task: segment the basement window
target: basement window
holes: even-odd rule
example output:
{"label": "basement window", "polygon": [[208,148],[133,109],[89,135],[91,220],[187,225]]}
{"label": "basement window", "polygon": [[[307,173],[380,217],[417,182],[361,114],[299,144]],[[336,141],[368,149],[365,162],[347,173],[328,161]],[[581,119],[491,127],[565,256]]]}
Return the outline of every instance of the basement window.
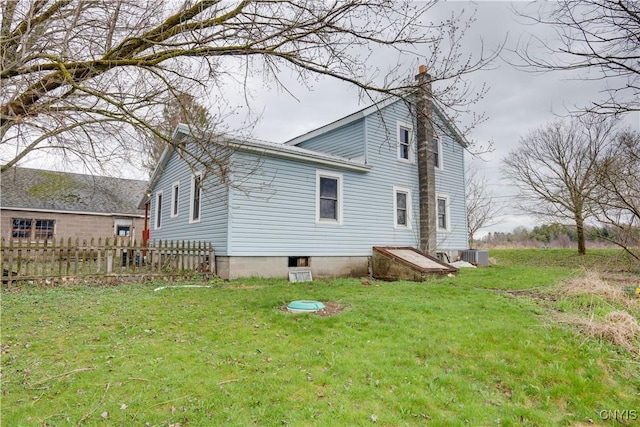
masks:
{"label": "basement window", "polygon": [[309,257],[304,256],[302,257],[297,257],[293,256],[295,257],[289,257],[288,260],[288,266],[289,268],[298,267],[309,267],[310,265],[310,261]]}

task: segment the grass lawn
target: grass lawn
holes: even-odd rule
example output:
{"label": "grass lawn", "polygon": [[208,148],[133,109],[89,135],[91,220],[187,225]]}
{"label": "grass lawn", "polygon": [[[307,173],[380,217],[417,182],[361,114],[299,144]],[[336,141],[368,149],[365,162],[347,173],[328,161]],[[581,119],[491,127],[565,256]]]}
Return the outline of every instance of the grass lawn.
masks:
{"label": "grass lawn", "polygon": [[[492,254],[500,265],[460,271],[459,275],[420,283],[337,279],[291,284],[283,280],[243,280],[211,283],[211,288],[169,288],[153,291],[161,283],[111,287],[27,288],[2,294],[2,345],[1,426],[215,426],[219,425],[310,426],[402,426],[406,425],[463,426],[637,425],[640,414],[640,357],[616,345],[580,334],[575,327],[556,321],[556,312],[589,310],[590,304],[574,304],[563,298],[541,299],[517,296],[515,291],[552,292],[560,280],[581,274],[567,252],[559,254],[569,261],[550,267],[527,261],[524,252],[501,251]],[[288,313],[278,308],[295,299],[314,299],[339,304],[343,310],[331,316]],[[628,307],[638,319],[637,303]],[[530,261],[542,251],[528,251]]]}

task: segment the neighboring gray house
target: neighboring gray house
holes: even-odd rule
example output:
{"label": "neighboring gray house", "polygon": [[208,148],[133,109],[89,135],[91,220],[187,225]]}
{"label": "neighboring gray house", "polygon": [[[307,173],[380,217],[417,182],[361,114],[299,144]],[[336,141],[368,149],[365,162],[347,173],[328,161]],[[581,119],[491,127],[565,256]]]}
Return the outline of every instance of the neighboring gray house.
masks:
{"label": "neighboring gray house", "polygon": [[145,211],[138,209],[138,203],[144,195],[149,183],[145,181],[51,171],[18,167],[13,167],[0,175],[0,226],[3,238],[30,239],[35,241],[51,239],[74,239],[86,240],[119,236],[133,236],[137,239],[141,239],[145,224]]}
{"label": "neighboring gray house", "polygon": [[[250,276],[286,277],[290,268],[309,267],[315,276],[366,276],[373,246],[419,246],[419,208],[418,173],[415,138],[417,121],[404,101],[388,100],[362,110],[282,144],[254,141],[235,142],[230,162],[259,165],[258,169],[240,179],[245,189],[226,186],[196,170],[191,170],[173,148],[166,149],[150,181],[150,239],[204,240],[213,242],[218,275],[228,279]],[[465,139],[434,105],[435,119],[439,124],[434,143],[435,193],[437,234],[435,250],[457,258],[458,252],[467,248],[467,234],[464,165]],[[188,128],[179,125],[175,137],[188,139]]]}

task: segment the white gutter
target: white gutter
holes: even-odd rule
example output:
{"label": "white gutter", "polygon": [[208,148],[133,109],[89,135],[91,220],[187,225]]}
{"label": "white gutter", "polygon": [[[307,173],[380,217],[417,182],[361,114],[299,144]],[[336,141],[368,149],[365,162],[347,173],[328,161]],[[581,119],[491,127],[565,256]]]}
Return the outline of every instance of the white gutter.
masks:
{"label": "white gutter", "polygon": [[121,213],[105,213],[97,212],[75,211],[67,211],[51,209],[34,209],[26,208],[10,207],[2,206],[0,209],[5,210],[36,212],[48,213],[67,214],[87,215],[102,216],[107,216],[111,217],[115,216],[130,217],[143,218],[146,216],[143,214]]}
{"label": "white gutter", "polygon": [[[372,167],[361,162],[358,162],[333,156],[326,156],[321,153],[304,152],[300,148],[283,145],[281,146],[271,144],[268,146],[254,142],[240,143],[232,142],[228,144],[235,149],[250,152],[261,154],[267,154],[283,158],[325,165],[360,172],[368,172]],[[300,152],[293,151],[298,149]]]}

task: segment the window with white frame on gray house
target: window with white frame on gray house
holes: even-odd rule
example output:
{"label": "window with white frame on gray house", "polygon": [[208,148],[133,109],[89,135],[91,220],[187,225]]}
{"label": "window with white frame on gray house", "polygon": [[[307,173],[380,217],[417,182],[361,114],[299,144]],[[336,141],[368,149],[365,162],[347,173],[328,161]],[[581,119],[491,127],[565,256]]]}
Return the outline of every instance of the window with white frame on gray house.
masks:
{"label": "window with white frame on gray house", "polygon": [[411,196],[409,188],[395,187],[394,185],[394,227],[399,228],[411,228],[411,217],[410,213],[411,205]]}
{"label": "window with white frame on gray house", "polygon": [[411,126],[405,123],[398,122],[397,126],[398,132],[398,159],[410,161],[411,157],[411,139],[412,137]]}
{"label": "window with white frame on gray house", "polygon": [[176,217],[178,216],[179,208],[179,182],[175,182],[177,183],[174,183],[172,188],[171,213],[171,217]]}
{"label": "window with white frame on gray house", "polygon": [[162,222],[162,208],[163,192],[159,190],[156,194],[156,198],[155,199],[156,203],[155,208],[155,228],[157,229],[161,228]]}
{"label": "window with white frame on gray house", "polygon": [[442,144],[440,139],[436,138],[433,141],[434,163],[435,168],[438,169],[442,169]]}
{"label": "window with white frame on gray house", "polygon": [[198,222],[201,217],[202,179],[202,173],[197,173],[192,176],[191,189],[190,217],[190,222]]}
{"label": "window with white frame on gray house", "polygon": [[445,196],[437,196],[437,228],[443,230],[448,230],[449,226],[448,203],[448,198]]}
{"label": "window with white frame on gray house", "polygon": [[325,222],[342,223],[342,175],[329,172],[323,172],[317,171],[317,195],[316,220],[319,222]]}

